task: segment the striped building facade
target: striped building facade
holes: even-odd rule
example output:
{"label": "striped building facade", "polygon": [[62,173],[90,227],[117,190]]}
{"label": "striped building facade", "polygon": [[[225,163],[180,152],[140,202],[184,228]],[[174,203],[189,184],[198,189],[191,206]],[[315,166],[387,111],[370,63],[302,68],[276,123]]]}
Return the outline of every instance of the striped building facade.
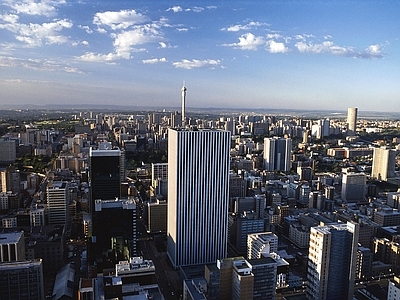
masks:
{"label": "striped building facade", "polygon": [[168,133],[168,223],[167,227],[168,235],[168,255],[175,268],[181,266],[214,262],[226,257],[227,249],[229,177],[229,170],[230,132],[217,130],[180,130],[170,129]]}

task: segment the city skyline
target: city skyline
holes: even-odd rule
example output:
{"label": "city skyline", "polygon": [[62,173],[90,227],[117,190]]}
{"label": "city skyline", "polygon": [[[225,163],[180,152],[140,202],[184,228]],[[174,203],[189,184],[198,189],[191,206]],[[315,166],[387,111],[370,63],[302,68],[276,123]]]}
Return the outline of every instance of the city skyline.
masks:
{"label": "city skyline", "polygon": [[[184,3],[168,1],[159,2],[153,1],[103,1],[99,3],[80,1],[52,0],[41,1],[25,0],[16,1],[6,0],[0,6],[0,31],[2,36],[0,56],[0,86],[3,92],[0,101],[1,105],[48,104],[131,105],[157,107],[179,107],[182,81],[187,87],[186,107],[301,109],[337,109],[343,111],[349,107],[361,107],[366,111],[400,111],[398,81],[399,73],[395,67],[400,60],[399,33],[400,22],[394,14],[400,7],[398,2],[315,1],[269,1],[265,3],[252,1],[188,1]],[[382,101],[386,106],[377,106]]]}

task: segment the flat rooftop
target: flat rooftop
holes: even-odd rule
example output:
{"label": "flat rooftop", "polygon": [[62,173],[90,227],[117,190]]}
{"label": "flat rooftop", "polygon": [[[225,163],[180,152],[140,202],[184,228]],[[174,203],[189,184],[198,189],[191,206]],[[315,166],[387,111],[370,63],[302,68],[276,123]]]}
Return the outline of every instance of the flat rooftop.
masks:
{"label": "flat rooftop", "polygon": [[0,234],[0,244],[14,244],[18,242],[23,236],[23,231],[18,231],[20,232],[1,233]]}

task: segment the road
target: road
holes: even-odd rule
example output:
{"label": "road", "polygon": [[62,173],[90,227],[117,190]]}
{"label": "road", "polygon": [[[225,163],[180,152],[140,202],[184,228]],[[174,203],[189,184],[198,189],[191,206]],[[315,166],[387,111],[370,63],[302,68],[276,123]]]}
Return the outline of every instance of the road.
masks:
{"label": "road", "polygon": [[166,252],[159,252],[155,246],[154,240],[148,238],[150,237],[147,233],[142,223],[143,222],[138,222],[137,226],[139,233],[140,238],[138,239],[137,244],[139,251],[144,259],[152,260],[155,266],[156,270],[156,278],[161,292],[164,296],[166,300],[170,300],[181,299],[182,291],[182,282],[179,275],[179,272],[173,268],[167,256]]}

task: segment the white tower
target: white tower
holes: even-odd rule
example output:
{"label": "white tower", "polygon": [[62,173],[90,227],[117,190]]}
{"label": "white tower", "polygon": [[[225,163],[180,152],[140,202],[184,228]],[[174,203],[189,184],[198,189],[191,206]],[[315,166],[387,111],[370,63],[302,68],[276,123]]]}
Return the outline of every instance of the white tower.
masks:
{"label": "white tower", "polygon": [[167,253],[174,267],[215,262],[218,259],[225,258],[227,254],[229,185],[229,166],[230,132],[217,130],[183,130],[169,129],[168,134],[168,221],[167,225],[168,247]]}
{"label": "white tower", "polygon": [[182,119],[182,126],[183,128],[186,124],[185,123],[185,106],[186,92],[187,88],[185,87],[185,83],[183,83],[183,85],[181,89],[182,95],[182,113],[181,111]]}
{"label": "white tower", "polygon": [[357,118],[357,114],[358,108],[348,108],[347,122],[348,126],[347,135],[356,135]]}

